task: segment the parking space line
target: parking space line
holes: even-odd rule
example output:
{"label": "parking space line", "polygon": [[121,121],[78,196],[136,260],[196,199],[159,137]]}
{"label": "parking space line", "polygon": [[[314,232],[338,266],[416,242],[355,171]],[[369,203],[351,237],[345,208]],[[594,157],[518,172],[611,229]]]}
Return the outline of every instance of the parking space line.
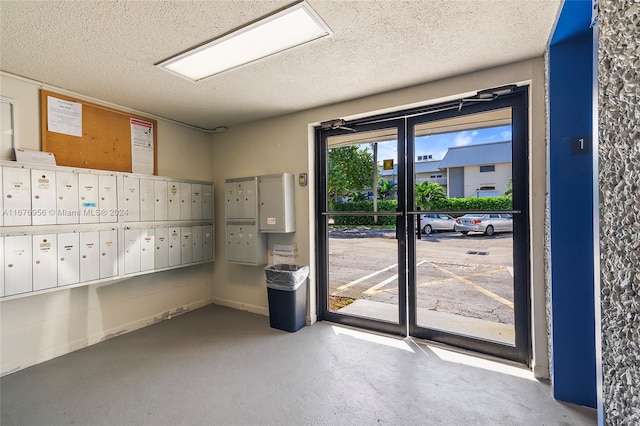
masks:
{"label": "parking space line", "polygon": [[387,279],[369,288],[362,293],[368,295],[373,295],[378,293],[378,289],[397,279],[398,278],[398,274],[394,274],[394,275]]}
{"label": "parking space line", "polygon": [[[369,288],[362,293],[369,295],[374,295],[379,293],[383,291],[378,291],[378,289],[395,280],[398,278],[398,274],[394,274],[393,276]],[[426,262],[426,260],[422,260],[415,265],[419,266]],[[382,290],[385,291],[387,290]]]}
{"label": "parking space line", "polygon": [[506,299],[470,281],[465,278],[460,276],[437,265],[433,264],[433,266],[445,273],[466,284],[470,286],[478,291],[507,306],[513,309],[514,307],[513,302]]}
{"label": "parking space line", "polygon": [[397,267],[397,263],[382,269],[374,272],[365,276],[350,282],[342,285],[336,288],[336,292],[338,291],[342,291],[351,287],[359,283],[375,276],[379,274],[390,270],[396,267]]}

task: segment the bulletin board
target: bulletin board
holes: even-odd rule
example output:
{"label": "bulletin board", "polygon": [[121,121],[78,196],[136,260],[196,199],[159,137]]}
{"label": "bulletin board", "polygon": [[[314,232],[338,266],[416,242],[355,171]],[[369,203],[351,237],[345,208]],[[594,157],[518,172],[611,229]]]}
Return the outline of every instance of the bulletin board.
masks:
{"label": "bulletin board", "polygon": [[41,89],[41,121],[42,151],[55,153],[57,165],[115,171],[157,175],[157,121],[149,118],[84,101],[68,96]]}

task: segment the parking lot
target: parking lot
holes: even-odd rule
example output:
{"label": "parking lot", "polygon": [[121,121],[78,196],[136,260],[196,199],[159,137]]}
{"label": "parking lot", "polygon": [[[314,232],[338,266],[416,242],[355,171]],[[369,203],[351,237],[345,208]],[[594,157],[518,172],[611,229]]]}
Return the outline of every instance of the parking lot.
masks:
{"label": "parking lot", "polygon": [[[512,233],[497,234],[490,237],[479,234],[469,234],[465,236],[456,232],[444,232],[427,235],[416,241],[416,274],[418,325],[427,326],[434,313],[439,313],[500,324],[513,325],[513,282]],[[398,276],[397,243],[394,230],[361,229],[335,229],[330,232],[329,245],[329,267],[330,295],[351,299],[382,303],[393,308],[385,310],[386,306],[380,305],[381,319],[387,314],[381,312],[397,312],[398,296]]]}

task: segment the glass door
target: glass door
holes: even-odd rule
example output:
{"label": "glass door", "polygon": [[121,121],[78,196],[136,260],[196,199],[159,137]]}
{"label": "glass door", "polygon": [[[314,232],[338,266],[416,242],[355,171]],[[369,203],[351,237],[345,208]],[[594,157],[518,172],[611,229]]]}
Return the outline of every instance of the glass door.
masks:
{"label": "glass door", "polygon": [[409,241],[409,322],[412,335],[527,363],[529,359],[529,281],[528,277],[527,160],[526,113],[522,97],[507,97],[454,111],[408,119],[408,198],[410,205],[411,226],[417,235]]}
{"label": "glass door", "polygon": [[339,126],[319,131],[318,158],[321,196],[319,201],[318,224],[320,283],[320,311],[321,319],[397,334],[406,334],[406,259],[404,198],[404,121],[395,121],[357,126]]}
{"label": "glass door", "polygon": [[317,130],[318,186],[317,256],[320,319],[391,333],[427,339],[528,364],[530,360],[528,172],[528,134],[527,89],[508,86],[457,101],[345,123],[339,120]]}

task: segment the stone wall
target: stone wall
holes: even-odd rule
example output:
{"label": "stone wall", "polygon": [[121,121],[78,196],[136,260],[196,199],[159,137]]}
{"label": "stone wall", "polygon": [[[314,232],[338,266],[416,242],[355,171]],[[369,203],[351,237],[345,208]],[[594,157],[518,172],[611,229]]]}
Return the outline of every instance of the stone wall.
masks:
{"label": "stone wall", "polygon": [[640,75],[640,0],[601,0],[599,14],[599,131],[600,229],[603,393],[604,416],[607,424],[640,425]]}

